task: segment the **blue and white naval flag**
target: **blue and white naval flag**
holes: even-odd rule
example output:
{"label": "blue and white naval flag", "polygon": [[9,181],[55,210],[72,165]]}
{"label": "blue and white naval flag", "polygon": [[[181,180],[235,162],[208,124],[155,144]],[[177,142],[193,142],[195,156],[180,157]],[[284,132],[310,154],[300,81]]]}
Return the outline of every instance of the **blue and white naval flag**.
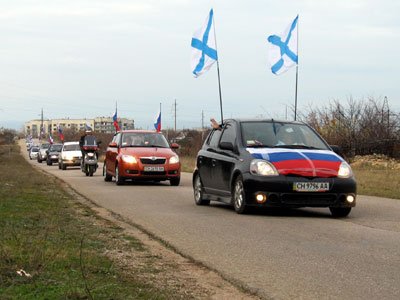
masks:
{"label": "blue and white naval flag", "polygon": [[213,9],[211,9],[207,18],[204,25],[200,28],[194,32],[193,37],[191,43],[192,50],[191,63],[191,70],[195,77],[199,76],[211,68],[211,67],[218,59],[217,55],[215,34],[214,27],[213,13]]}
{"label": "blue and white naval flag", "polygon": [[271,66],[271,70],[274,74],[278,75],[285,72],[290,68],[298,63],[298,48],[297,44],[298,36],[298,15],[294,20],[286,29],[281,35],[272,35],[268,37],[269,47],[269,61]]}

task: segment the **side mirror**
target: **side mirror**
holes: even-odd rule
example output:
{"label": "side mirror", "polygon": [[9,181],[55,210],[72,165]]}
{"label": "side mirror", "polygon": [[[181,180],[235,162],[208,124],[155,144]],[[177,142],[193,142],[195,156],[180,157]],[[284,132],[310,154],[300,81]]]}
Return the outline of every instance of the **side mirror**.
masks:
{"label": "side mirror", "polygon": [[172,143],[171,145],[171,149],[175,149],[174,150],[181,148],[180,147],[177,143]]}
{"label": "side mirror", "polygon": [[110,142],[108,146],[111,148],[117,148],[118,147],[116,142],[112,142],[111,144]]}
{"label": "side mirror", "polygon": [[99,145],[103,142],[101,140],[97,142],[97,145]]}
{"label": "side mirror", "polygon": [[46,150],[46,154],[49,154],[49,150]]}
{"label": "side mirror", "polygon": [[219,145],[220,149],[224,150],[228,150],[232,151],[234,150],[234,146],[233,145],[231,142],[221,142]]}
{"label": "side mirror", "polygon": [[341,156],[343,156],[343,153],[341,147],[337,145],[330,145],[331,149],[337,154]]}

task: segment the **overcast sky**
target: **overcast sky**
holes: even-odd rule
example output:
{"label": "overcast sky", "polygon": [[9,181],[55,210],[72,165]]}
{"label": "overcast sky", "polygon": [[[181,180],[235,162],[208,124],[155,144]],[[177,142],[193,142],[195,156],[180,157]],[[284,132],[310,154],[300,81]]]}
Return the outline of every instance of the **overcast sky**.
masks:
{"label": "overcast sky", "polygon": [[400,46],[400,2],[387,0],[342,0],[330,1],[302,0],[284,1],[260,0],[248,1],[222,0],[218,1],[156,0],[137,1],[133,0],[50,0],[0,0],[0,126],[20,128],[25,121],[38,118],[43,107],[45,118],[89,118],[112,115],[117,100],[119,117],[134,118],[137,127],[153,129],[153,123],[161,101],[163,128],[174,126],[173,103],[177,100],[177,128],[200,127],[203,110],[206,126],[210,117],[220,118],[217,73],[215,64],[210,71],[195,79],[190,70],[191,39],[194,30],[202,25],[210,9],[214,8],[224,112],[224,117],[264,117],[285,118],[286,107],[294,104],[295,84],[295,67],[280,76],[272,75],[267,60],[267,36],[282,32],[299,13],[299,67],[298,108],[302,112],[311,105],[321,107],[335,99],[345,101],[350,96],[356,99],[388,97],[390,108],[400,112],[399,50]]}

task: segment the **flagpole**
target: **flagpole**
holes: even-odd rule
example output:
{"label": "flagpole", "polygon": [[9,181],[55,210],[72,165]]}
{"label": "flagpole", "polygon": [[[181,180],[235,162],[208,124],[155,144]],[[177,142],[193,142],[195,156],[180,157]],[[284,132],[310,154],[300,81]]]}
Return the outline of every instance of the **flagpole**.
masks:
{"label": "flagpole", "polygon": [[[219,59],[217,55],[217,70],[218,80],[219,92],[220,104],[221,122],[221,126],[223,123],[223,115],[222,98],[221,86],[220,79],[220,74],[219,63]],[[214,16],[213,15],[214,29],[214,34],[215,42],[216,52],[218,56],[217,42],[216,35],[216,29]]]}
{"label": "flagpole", "polygon": [[299,49],[298,45],[299,41],[299,19],[297,22],[297,56],[296,73],[296,77],[295,94],[295,110],[294,119],[296,122],[297,118],[297,105],[298,87],[298,72],[299,54]]}

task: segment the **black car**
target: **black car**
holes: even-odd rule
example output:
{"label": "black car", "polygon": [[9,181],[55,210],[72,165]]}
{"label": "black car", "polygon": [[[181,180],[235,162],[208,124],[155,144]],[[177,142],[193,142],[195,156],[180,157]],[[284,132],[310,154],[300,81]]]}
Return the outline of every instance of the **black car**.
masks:
{"label": "black car", "polygon": [[225,121],[221,128],[213,129],[208,136],[197,156],[196,168],[193,174],[193,183],[195,203],[199,205],[208,205],[211,201],[219,201],[233,205],[236,213],[245,213],[250,206],[257,207],[328,207],[334,217],[343,217],[347,216],[356,203],[356,183],[351,169],[344,159],[333,151],[331,147],[311,127],[301,122],[296,122],[269,120],[251,120],[231,119]]}
{"label": "black car", "polygon": [[46,151],[47,155],[46,160],[47,165],[52,165],[52,163],[58,163],[59,156],[63,146],[63,144],[51,144],[49,148]]}

